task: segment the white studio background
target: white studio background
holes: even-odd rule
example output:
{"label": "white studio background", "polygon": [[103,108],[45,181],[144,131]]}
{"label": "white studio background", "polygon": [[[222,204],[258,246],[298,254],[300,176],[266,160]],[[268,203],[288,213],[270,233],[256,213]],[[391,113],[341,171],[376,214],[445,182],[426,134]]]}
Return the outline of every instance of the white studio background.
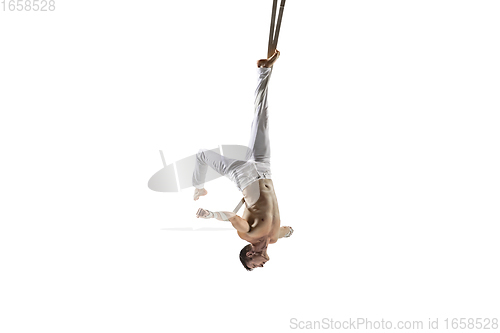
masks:
{"label": "white studio background", "polygon": [[290,318],[301,320],[365,318],[373,320],[427,320],[431,318],[492,318],[499,315],[499,175],[500,3],[496,1],[287,1],[278,48],[282,54],[273,71],[269,96],[273,178],[283,224],[294,226],[295,235],[269,247],[270,262],[262,269],[246,272],[238,260],[239,251],[246,244],[231,230],[178,232],[167,228],[230,228],[222,222],[196,220],[196,209],[232,210],[242,196],[225,177],[206,184],[209,194],[194,203],[191,188],[177,193],[156,193],[147,188],[148,179],[162,167],[159,150],[163,150],[168,163],[223,144],[247,144],[252,116],[257,60],[266,56],[272,1],[56,1],[55,12],[0,12],[0,133],[1,156],[0,191],[0,332],[277,332],[291,331]]}

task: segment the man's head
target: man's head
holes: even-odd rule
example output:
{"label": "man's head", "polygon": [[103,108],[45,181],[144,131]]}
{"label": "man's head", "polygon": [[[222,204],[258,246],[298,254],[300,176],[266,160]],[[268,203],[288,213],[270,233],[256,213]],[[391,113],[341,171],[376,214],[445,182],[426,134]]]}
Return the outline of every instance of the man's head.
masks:
{"label": "man's head", "polygon": [[249,271],[250,271],[257,267],[262,267],[269,260],[269,256],[267,255],[266,250],[259,252],[255,252],[254,248],[251,244],[247,244],[240,252],[240,260],[244,267]]}

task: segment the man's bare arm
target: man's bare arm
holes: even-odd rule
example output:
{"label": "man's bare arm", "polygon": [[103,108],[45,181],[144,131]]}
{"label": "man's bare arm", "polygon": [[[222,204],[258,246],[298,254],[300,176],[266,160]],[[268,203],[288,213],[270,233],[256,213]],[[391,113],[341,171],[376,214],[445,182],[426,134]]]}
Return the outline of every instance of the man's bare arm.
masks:
{"label": "man's bare arm", "polygon": [[243,233],[247,233],[250,231],[250,227],[247,221],[247,220],[244,219],[237,215],[236,215],[229,219],[229,220],[232,224],[234,228],[238,231]]}
{"label": "man's bare arm", "polygon": [[244,219],[232,212],[225,211],[213,212],[200,208],[197,213],[197,217],[206,219],[211,218],[215,218],[221,221],[229,221],[237,231],[244,233],[250,232],[250,228],[248,222]]}

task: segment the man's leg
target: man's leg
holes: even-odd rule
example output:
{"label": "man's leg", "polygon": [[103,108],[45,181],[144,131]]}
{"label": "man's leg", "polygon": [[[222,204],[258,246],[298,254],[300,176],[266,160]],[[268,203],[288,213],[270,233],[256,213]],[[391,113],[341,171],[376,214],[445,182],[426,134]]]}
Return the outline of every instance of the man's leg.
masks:
{"label": "man's leg", "polygon": [[215,152],[208,150],[204,149],[200,149],[196,156],[196,160],[195,169],[193,173],[192,182],[193,186],[199,189],[203,189],[205,181],[206,174],[209,166],[223,176],[228,176],[230,169],[230,167],[236,160],[227,158]]}
{"label": "man's leg", "polygon": [[243,161],[231,159],[225,157],[211,151],[204,150],[200,150],[196,157],[196,164],[192,181],[197,190],[195,190],[195,201],[201,195],[203,195],[204,183],[208,165],[221,174],[231,179],[230,174],[230,170],[243,164],[248,160],[255,160],[258,172],[266,175],[270,175],[270,146],[269,141],[267,101],[268,85],[273,65],[280,55],[278,50],[268,59],[259,60],[258,65],[258,69],[259,75],[257,88],[255,92],[255,108],[254,119],[252,123],[248,154]]}
{"label": "man's leg", "polygon": [[255,93],[254,109],[255,107],[254,117],[251,128],[251,133],[248,147],[250,148],[249,153],[253,155],[248,158],[255,161],[259,172],[268,173],[270,174],[270,146],[268,120],[268,86],[272,70],[272,66],[279,56],[278,50],[270,59],[264,60],[259,60],[258,65],[263,66],[258,68],[258,84]]}
{"label": "man's leg", "polygon": [[194,200],[198,200],[199,197],[208,194],[204,186],[206,176],[209,166],[221,175],[226,177],[237,184],[236,185],[241,191],[239,183],[240,181],[236,173],[239,168],[247,164],[246,160],[231,159],[209,150],[204,149],[200,149],[196,157],[195,167],[192,178],[192,185],[195,187]]}

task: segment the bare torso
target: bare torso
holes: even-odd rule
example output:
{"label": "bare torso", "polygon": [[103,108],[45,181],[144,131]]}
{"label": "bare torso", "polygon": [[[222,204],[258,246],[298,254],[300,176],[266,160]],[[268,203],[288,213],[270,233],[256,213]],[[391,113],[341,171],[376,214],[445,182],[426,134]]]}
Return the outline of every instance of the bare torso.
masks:
{"label": "bare torso", "polygon": [[[249,232],[245,234],[238,232],[239,237],[252,243],[265,237],[269,238],[269,243],[275,243],[278,239],[280,227],[280,217],[278,204],[273,184],[272,179],[259,179],[260,194],[259,198],[255,203],[248,207],[246,204],[242,217],[248,222],[250,226],[257,222],[256,226],[252,228]],[[245,191],[242,192],[245,196]]]}

